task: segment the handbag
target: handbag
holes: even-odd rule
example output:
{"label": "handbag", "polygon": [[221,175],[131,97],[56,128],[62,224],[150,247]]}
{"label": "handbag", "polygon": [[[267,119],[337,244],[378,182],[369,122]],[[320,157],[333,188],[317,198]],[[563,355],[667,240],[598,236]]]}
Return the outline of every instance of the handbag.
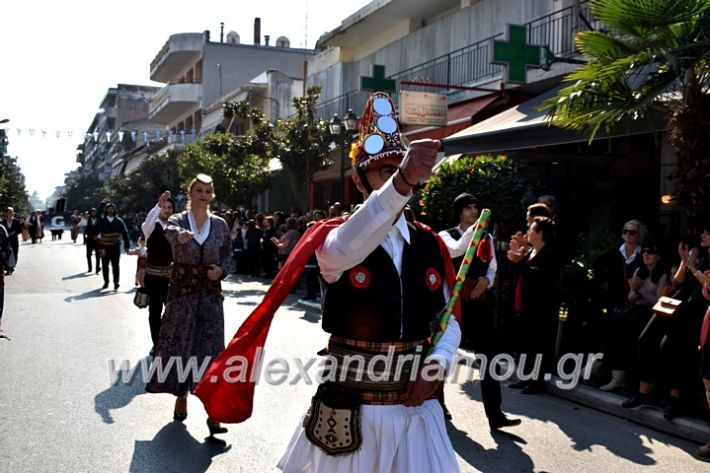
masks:
{"label": "handbag", "polygon": [[674,319],[679,315],[683,306],[683,300],[672,298],[673,297],[661,296],[658,300],[652,309],[655,314],[659,316],[667,318]]}
{"label": "handbag", "polygon": [[135,293],[133,302],[137,307],[141,309],[146,308],[149,304],[149,295],[146,289],[140,286]]}
{"label": "handbag", "polygon": [[360,416],[360,410],[361,402],[358,397],[329,383],[324,383],[319,386],[314,396],[308,413],[304,419],[304,427],[306,436],[309,441],[328,455],[334,456],[352,453],[358,450],[362,443]]}

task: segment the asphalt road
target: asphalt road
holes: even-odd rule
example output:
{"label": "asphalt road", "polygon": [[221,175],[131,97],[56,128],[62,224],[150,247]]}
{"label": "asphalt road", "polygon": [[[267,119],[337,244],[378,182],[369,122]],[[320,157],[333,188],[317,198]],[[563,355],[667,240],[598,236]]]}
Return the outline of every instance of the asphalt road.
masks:
{"label": "asphalt road", "polygon": [[[135,257],[123,255],[120,291],[101,290],[102,277],[85,272],[84,246],[63,240],[35,245],[22,244],[17,272],[6,278],[6,297],[3,324],[12,341],[0,339],[0,472],[272,472],[289,439],[305,411],[315,386],[301,382],[290,384],[297,372],[295,360],[306,363],[326,342],[318,313],[299,308],[296,295],[290,297],[275,317],[266,347],[265,360],[284,358],[292,368],[285,384],[261,382],[257,387],[254,416],[247,422],[230,427],[225,448],[206,443],[206,416],[198,398],[189,397],[189,417],[183,424],[172,422],[173,396],[146,393],[139,375],[127,383],[112,384],[108,361],[128,360],[132,367],[146,358],[151,345],[146,312],[132,305]],[[572,472],[602,471],[625,472],[707,472],[709,464],[695,458],[696,445],[548,395],[527,396],[503,387],[504,407],[509,415],[523,419],[523,424],[504,433],[490,434],[481,404],[478,382],[462,380],[446,387],[447,402],[454,418],[448,428],[463,472]],[[263,281],[230,278],[225,285],[226,336],[230,338],[267,289]],[[313,365],[308,372],[312,379],[317,371]]]}

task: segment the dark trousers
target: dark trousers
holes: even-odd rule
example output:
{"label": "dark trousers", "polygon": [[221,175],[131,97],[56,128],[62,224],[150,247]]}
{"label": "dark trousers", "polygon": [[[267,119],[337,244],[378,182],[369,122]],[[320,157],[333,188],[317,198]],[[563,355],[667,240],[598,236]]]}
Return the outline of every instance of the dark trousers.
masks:
{"label": "dark trousers", "polygon": [[461,301],[461,311],[463,316],[462,327],[462,337],[476,354],[484,355],[487,361],[485,373],[481,373],[481,396],[487,418],[491,420],[496,420],[503,416],[501,409],[502,399],[501,395],[500,382],[493,378],[490,364],[495,356],[500,354],[499,342],[495,325],[495,315],[492,309],[494,301],[491,296],[488,299],[480,302]]}
{"label": "dark trousers", "polygon": [[320,285],[318,277],[319,269],[317,265],[313,267],[306,266],[305,270],[306,290],[306,299],[316,299],[320,294]]}
{"label": "dark trousers", "polygon": [[[0,281],[0,321],[1,323],[3,313],[4,305],[4,281]],[[4,270],[2,265],[0,265],[0,266],[0,271]]]}
{"label": "dark trousers", "polygon": [[15,238],[11,238],[9,241],[9,245],[13,252],[15,259],[15,264],[16,266],[19,261],[19,240]]}
{"label": "dark trousers", "polygon": [[169,278],[149,275],[145,275],[144,280],[145,287],[149,296],[149,324],[153,345],[156,346],[159,338],[161,319],[164,305],[167,299],[169,282]]}
{"label": "dark trousers", "polygon": [[262,266],[265,277],[269,278],[273,278],[276,272],[276,268],[277,264],[276,259],[276,252],[267,250],[262,251]]}
{"label": "dark trousers", "polygon": [[102,245],[99,247],[105,251],[105,255],[101,258],[103,274],[103,277],[105,284],[109,284],[109,262],[111,263],[113,274],[114,285],[119,284],[120,280],[120,271],[119,267],[120,251],[120,244],[107,246]]}
{"label": "dark trousers", "polygon": [[86,245],[86,255],[88,266],[88,271],[92,271],[92,253],[95,253],[96,271],[100,270],[101,266],[98,252],[99,246],[97,242],[92,240],[87,239],[85,243]]}

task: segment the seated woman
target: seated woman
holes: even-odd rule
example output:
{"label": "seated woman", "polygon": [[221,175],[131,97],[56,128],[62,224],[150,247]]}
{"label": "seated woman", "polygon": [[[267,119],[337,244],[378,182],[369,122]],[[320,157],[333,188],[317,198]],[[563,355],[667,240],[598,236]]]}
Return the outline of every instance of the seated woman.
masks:
{"label": "seated woman", "polygon": [[636,364],[638,346],[637,341],[640,334],[649,321],[652,315],[651,309],[668,286],[668,276],[665,265],[661,264],[661,257],[656,246],[646,244],[642,251],[643,266],[637,268],[628,282],[630,288],[627,299],[628,308],[616,314],[609,324],[604,342],[605,361],[611,370],[612,376],[611,381],[600,387],[601,390],[610,391],[624,387],[627,370]]}
{"label": "seated woman", "polygon": [[670,394],[664,412],[664,417],[670,420],[684,412],[681,396],[681,386],[698,374],[691,371],[697,360],[696,343],[700,334],[701,321],[709,303],[702,295],[703,286],[701,282],[705,270],[710,270],[710,240],[707,227],[701,237],[701,247],[688,250],[688,246],[681,242],[678,249],[680,264],[673,279],[673,290],[669,296],[684,302],[677,316],[671,317],[653,316],[641,335],[639,341],[640,371],[640,383],[639,392],[632,398],[622,403],[622,407],[633,408],[649,403],[654,382],[662,382],[670,388]]}

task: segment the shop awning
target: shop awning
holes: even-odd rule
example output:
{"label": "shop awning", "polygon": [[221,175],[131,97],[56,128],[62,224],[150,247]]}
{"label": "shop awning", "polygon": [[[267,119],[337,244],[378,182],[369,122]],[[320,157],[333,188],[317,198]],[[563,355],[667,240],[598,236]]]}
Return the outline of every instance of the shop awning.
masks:
{"label": "shop awning", "polygon": [[463,102],[453,104],[448,108],[447,125],[443,127],[425,126],[411,125],[404,128],[403,133],[410,141],[427,138],[434,139],[443,139],[470,126],[474,115],[496,100],[501,95],[497,93],[487,95]]}
{"label": "shop awning", "polygon": [[[469,154],[490,153],[579,142],[585,142],[589,140],[588,134],[549,125],[545,111],[536,110],[542,103],[556,94],[565,84],[480,122],[444,139],[445,151],[447,155],[459,153]],[[611,133],[600,131],[594,139],[654,132],[663,128],[661,120],[657,120],[652,124],[645,120],[637,120],[621,125]]]}

